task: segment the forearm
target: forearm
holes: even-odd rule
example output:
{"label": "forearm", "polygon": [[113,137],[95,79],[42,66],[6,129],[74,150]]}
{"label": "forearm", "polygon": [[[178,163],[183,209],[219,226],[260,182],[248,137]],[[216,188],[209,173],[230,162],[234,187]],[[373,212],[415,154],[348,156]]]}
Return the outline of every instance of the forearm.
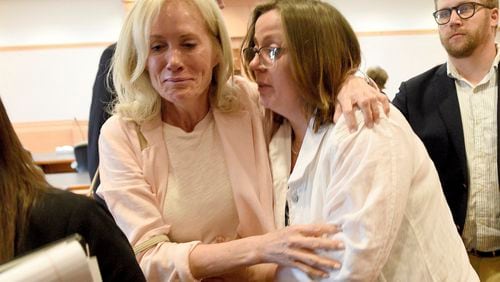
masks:
{"label": "forearm", "polygon": [[[275,267],[263,266],[264,263],[274,263],[281,266],[288,266],[298,268],[305,272],[312,277],[323,277],[332,269],[338,269],[340,265],[338,261],[332,260],[317,253],[318,250],[337,250],[343,248],[342,243],[338,241],[323,237],[338,232],[337,226],[326,224],[309,224],[292,226],[262,235],[249,237],[225,243],[205,245],[199,245],[191,251],[189,258],[190,269],[193,276],[197,278],[211,277],[254,265],[259,265],[259,272],[251,276],[274,277]],[[260,273],[260,271],[269,273]]]}
{"label": "forearm", "polygon": [[256,244],[258,244],[258,236],[250,237],[217,244],[199,244],[193,249],[189,256],[190,269],[193,276],[198,279],[215,276],[230,272],[260,263],[263,263],[259,257]]}

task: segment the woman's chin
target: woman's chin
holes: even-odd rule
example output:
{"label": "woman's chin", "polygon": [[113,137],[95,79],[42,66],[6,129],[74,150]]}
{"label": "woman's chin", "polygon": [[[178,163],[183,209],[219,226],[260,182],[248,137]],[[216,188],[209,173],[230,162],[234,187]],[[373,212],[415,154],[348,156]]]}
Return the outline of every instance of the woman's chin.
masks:
{"label": "woman's chin", "polygon": [[264,108],[269,110],[274,111],[272,106],[269,102],[264,99],[261,98],[260,101],[260,103]]}

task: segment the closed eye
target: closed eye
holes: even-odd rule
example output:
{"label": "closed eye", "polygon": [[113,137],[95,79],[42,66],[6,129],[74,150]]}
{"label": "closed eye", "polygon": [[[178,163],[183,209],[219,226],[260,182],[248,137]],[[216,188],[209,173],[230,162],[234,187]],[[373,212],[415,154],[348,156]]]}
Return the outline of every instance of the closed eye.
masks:
{"label": "closed eye", "polygon": [[162,50],[165,46],[166,45],[160,44],[153,44],[152,46],[151,44],[150,50],[153,52],[158,52]]}
{"label": "closed eye", "polygon": [[186,43],[182,43],[182,47],[186,48],[187,49],[192,49],[196,47],[197,45],[197,43],[193,42],[184,42]]}

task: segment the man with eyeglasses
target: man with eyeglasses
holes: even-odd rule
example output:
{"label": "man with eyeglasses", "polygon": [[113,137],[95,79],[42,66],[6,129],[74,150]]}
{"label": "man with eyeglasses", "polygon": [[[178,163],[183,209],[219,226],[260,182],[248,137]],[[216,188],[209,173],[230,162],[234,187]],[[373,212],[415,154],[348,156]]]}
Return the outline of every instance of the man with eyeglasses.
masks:
{"label": "man with eyeglasses", "polygon": [[402,83],[393,103],[405,115],[415,132],[423,141],[438,171],[443,189],[459,232],[469,253],[471,263],[478,273],[482,281],[500,281],[500,223],[499,154],[498,131],[499,124],[498,95],[499,64],[500,58],[495,40],[499,17],[498,0],[486,0],[471,2],[460,0],[435,0],[436,10],[433,14],[438,27],[441,42],[448,55],[447,63],[437,66],[422,74]]}

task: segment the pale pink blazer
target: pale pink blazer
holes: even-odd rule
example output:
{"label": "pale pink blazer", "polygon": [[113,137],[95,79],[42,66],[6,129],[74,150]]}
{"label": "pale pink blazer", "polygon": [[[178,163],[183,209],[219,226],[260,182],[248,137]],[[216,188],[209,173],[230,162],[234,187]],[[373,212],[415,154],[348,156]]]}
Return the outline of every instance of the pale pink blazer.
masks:
{"label": "pale pink blazer", "polygon": [[[106,202],[116,222],[126,235],[133,247],[156,235],[164,234],[168,236],[170,225],[162,216],[163,202],[168,180],[168,164],[167,151],[163,135],[161,119],[159,115],[152,120],[141,125],[113,116],[103,125],[99,144],[101,184],[97,192]],[[221,138],[235,202],[239,218],[238,235],[244,237],[261,234],[274,230],[272,182],[266,142],[262,125],[262,116],[256,100],[252,98],[256,90],[248,85],[241,85],[239,81],[239,96],[243,107],[241,111],[226,114],[213,108],[214,119]],[[178,243],[165,241],[136,256],[148,281],[194,280],[189,267],[188,258],[190,251],[200,242]],[[141,151],[140,137],[144,142]]]}

